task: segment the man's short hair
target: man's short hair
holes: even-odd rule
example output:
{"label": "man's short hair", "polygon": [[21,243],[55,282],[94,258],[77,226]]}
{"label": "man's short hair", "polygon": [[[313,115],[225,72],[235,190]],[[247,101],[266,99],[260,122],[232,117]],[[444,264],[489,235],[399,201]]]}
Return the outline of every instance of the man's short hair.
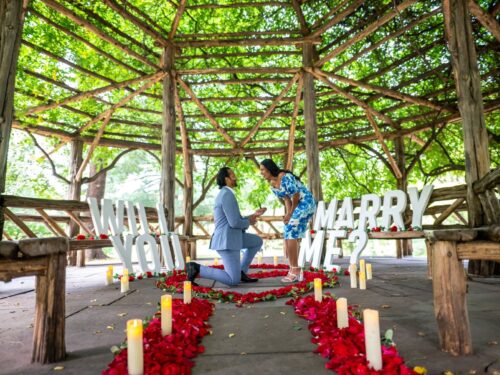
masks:
{"label": "man's short hair", "polygon": [[229,177],[229,173],[230,169],[229,167],[224,167],[220,168],[217,174],[216,180],[219,187],[220,188],[226,186],[226,180],[225,182],[226,177]]}

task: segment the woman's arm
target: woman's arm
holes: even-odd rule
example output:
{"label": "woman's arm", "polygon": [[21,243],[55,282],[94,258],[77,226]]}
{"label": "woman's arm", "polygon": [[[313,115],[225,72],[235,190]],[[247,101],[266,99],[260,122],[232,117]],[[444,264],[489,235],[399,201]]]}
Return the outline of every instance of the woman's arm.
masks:
{"label": "woman's arm", "polygon": [[286,198],[285,196],[285,213],[284,222],[286,225],[289,221],[296,207],[297,207],[300,200],[300,193],[295,193],[291,198],[287,196]]}

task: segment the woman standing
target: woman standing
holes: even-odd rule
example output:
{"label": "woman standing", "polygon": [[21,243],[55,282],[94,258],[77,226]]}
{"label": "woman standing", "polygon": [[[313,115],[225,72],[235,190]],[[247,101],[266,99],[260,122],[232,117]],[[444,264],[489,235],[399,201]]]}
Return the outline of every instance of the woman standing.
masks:
{"label": "woman standing", "polygon": [[280,199],[283,199],[285,205],[284,228],[284,244],[285,254],[289,261],[290,269],[288,275],[281,281],[288,283],[298,281],[300,273],[300,267],[298,267],[298,261],[299,239],[305,236],[308,221],[312,218],[316,208],[316,203],[311,193],[291,171],[280,169],[272,159],[265,159],[260,164],[260,172],[263,178],[270,183],[272,192]]}

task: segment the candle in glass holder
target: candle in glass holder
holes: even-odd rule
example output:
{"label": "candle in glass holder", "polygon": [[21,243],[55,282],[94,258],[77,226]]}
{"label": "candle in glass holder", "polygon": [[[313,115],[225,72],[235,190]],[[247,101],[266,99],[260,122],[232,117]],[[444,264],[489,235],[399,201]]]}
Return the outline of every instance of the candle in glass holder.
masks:
{"label": "candle in glass holder", "polygon": [[162,336],[170,335],[172,332],[172,295],[166,294],[161,296],[161,322]]}
{"label": "candle in glass holder", "polygon": [[142,375],[144,370],[143,361],[143,329],[142,320],[138,319],[127,320],[127,351],[128,373],[131,375]]}
{"label": "candle in glass holder", "polygon": [[322,300],[322,280],[319,278],[315,278],[314,281],[314,289],[315,301],[321,302]]}
{"label": "candle in glass holder", "polygon": [[191,298],[192,286],[191,281],[184,281],[184,287],[183,292],[184,296],[184,303],[186,304],[190,304],[191,302]]}
{"label": "candle in glass holder", "polygon": [[359,262],[359,271],[362,272],[366,272],[365,269],[365,260],[363,259],[362,258]]}
{"label": "candle in glass holder", "polygon": [[366,277],[365,273],[360,271],[359,274],[359,286],[360,290],[366,290]]}
{"label": "candle in glass holder", "polygon": [[219,263],[218,259],[216,256],[214,259],[214,265],[218,265]]}
{"label": "candle in glass holder", "polygon": [[190,256],[186,256],[185,262],[187,263],[191,262],[191,260]]}
{"label": "candle in glass holder", "polygon": [[125,293],[129,291],[129,279],[128,270],[127,273],[124,269],[120,282],[121,282],[121,293]]}
{"label": "candle in glass holder", "polygon": [[366,278],[367,280],[371,280],[372,278],[372,265],[368,263],[366,265]]}
{"label": "candle in glass holder", "polygon": [[365,338],[366,356],[369,367],[375,370],[382,370],[382,358],[380,336],[379,318],[379,314],[377,310],[364,309],[363,314],[364,328]]}
{"label": "candle in glass holder", "polygon": [[277,266],[278,264],[278,257],[276,256],[274,256],[274,266]]}
{"label": "candle in glass holder", "polygon": [[346,328],[349,326],[348,320],[348,316],[347,299],[345,298],[339,298],[336,300],[337,316],[337,325],[339,329]]}
{"label": "candle in glass holder", "polygon": [[356,276],[357,268],[356,264],[350,264],[349,266],[350,280],[351,284],[351,288],[357,288],[357,280]]}

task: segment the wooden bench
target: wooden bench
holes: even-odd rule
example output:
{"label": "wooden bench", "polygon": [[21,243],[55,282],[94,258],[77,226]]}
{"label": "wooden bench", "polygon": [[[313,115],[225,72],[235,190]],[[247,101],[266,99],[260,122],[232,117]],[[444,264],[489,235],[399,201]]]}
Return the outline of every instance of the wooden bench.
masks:
{"label": "wooden bench", "polygon": [[466,298],[467,288],[467,279],[462,260],[489,260],[500,261],[500,224],[488,227],[473,229],[451,230],[442,230],[430,231],[426,233],[426,238],[431,255],[432,279],[433,287],[434,309],[438,327],[441,349],[455,355],[465,355],[473,352],[469,321]]}

